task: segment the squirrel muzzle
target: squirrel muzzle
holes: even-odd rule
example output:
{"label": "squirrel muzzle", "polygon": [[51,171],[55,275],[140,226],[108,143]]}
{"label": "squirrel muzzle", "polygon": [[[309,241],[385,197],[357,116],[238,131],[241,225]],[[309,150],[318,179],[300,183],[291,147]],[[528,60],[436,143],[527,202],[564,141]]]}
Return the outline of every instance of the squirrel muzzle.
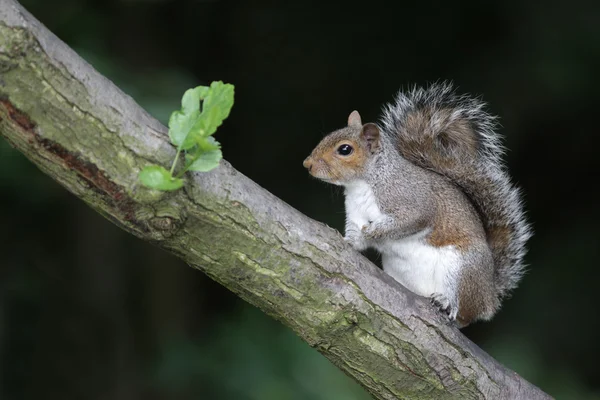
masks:
{"label": "squirrel muzzle", "polygon": [[307,169],[310,174],[313,167],[313,162],[312,157],[308,156],[303,162],[303,166]]}

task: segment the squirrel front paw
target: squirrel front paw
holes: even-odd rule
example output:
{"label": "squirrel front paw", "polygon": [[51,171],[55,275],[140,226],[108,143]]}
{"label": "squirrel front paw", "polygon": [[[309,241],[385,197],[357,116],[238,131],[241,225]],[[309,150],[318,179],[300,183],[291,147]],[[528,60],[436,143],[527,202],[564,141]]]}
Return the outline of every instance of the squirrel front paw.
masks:
{"label": "squirrel front paw", "polygon": [[386,231],[386,227],[392,224],[393,221],[389,218],[377,221],[369,221],[367,224],[362,226],[361,231],[362,235],[366,238],[370,240],[378,240],[382,238]]}
{"label": "squirrel front paw", "polygon": [[363,251],[368,247],[366,242],[364,238],[361,233],[357,230],[351,229],[353,230],[346,230],[346,233],[343,239],[348,243],[355,249],[358,251]]}
{"label": "squirrel front paw", "polygon": [[458,304],[454,304],[450,301],[446,295],[439,293],[433,293],[429,297],[432,304],[436,307],[451,321],[455,321],[457,316],[458,310]]}
{"label": "squirrel front paw", "polygon": [[367,224],[362,226],[361,230],[361,234],[368,238],[373,240],[376,239],[375,236],[376,227],[374,222],[370,220]]}

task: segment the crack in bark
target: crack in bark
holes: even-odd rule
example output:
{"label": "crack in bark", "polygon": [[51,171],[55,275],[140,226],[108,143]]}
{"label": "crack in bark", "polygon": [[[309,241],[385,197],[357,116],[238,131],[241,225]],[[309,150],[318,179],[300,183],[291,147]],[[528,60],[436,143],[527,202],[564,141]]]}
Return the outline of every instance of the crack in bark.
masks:
{"label": "crack in bark", "polygon": [[34,130],[36,126],[34,122],[30,120],[29,116],[23,112],[17,109],[8,99],[7,95],[2,95],[0,98],[0,104],[2,104],[11,120],[12,120],[20,127],[24,130],[35,136]]}
{"label": "crack in bark", "polygon": [[83,180],[89,188],[105,199],[109,199],[113,207],[122,215],[124,220],[134,225],[138,228],[145,232],[149,231],[146,225],[135,218],[135,211],[136,207],[135,203],[126,196],[123,188],[116,184],[101,170],[94,164],[88,161],[57,143],[42,137],[36,132],[36,124],[29,117],[26,113],[15,107],[7,96],[2,96],[0,99],[0,104],[4,109],[9,118],[27,134],[29,138],[29,143],[43,148],[47,155],[51,155],[60,159],[63,163],[64,167],[76,171],[79,178]]}

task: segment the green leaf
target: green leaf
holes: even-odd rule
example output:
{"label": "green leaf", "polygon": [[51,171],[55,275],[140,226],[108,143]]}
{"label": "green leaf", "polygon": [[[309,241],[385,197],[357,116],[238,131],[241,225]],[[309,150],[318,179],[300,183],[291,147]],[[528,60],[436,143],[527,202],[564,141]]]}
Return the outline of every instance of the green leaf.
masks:
{"label": "green leaf", "polygon": [[192,129],[197,141],[201,137],[206,137],[215,133],[218,127],[223,123],[224,119],[228,117],[234,102],[234,86],[230,84],[225,84],[220,81],[212,83],[203,103],[203,110],[197,122]]}
{"label": "green leaf", "polygon": [[182,101],[182,107],[181,111],[185,114],[189,114],[200,109],[200,101],[205,98],[209,91],[209,87],[203,86],[199,86],[192,89],[187,90],[184,94]]}
{"label": "green leaf", "polygon": [[225,84],[221,81],[211,82],[210,89],[204,101],[204,110],[215,107],[219,112],[218,116],[219,126],[223,120],[227,118],[230,112],[234,102],[234,86],[230,84]]}
{"label": "green leaf", "polygon": [[[177,158],[183,149],[186,153],[186,167],[179,171],[177,176],[181,176],[188,170],[205,172],[217,167],[222,157],[219,143],[211,136],[229,115],[234,101],[234,86],[218,81],[211,83],[210,87],[202,86],[187,90],[182,97],[181,109],[172,113],[169,122],[169,134],[171,141],[178,148]],[[160,166],[151,166],[144,169],[140,174],[139,179],[146,186],[161,190],[175,190],[183,186],[183,180],[177,177],[173,177],[171,172]],[[173,171],[177,163],[178,157],[173,164]]]}
{"label": "green leaf", "polygon": [[[187,90],[182,99],[182,110],[173,112],[169,121],[169,133],[172,143],[182,150],[188,150],[201,140],[199,139],[214,134],[223,121],[229,114],[233,104],[234,98],[234,86],[230,84],[224,84],[222,81],[212,82],[210,87],[202,86]],[[200,101],[204,100],[202,108],[202,112],[200,112]]]}
{"label": "green leaf", "polygon": [[192,130],[197,141],[201,138],[210,136],[216,131],[218,127],[222,122],[222,120],[219,120],[219,111],[217,107],[209,108],[205,107],[194,126],[193,125]]}
{"label": "green leaf", "polygon": [[222,158],[222,153],[220,149],[217,149],[206,152],[197,155],[197,158],[193,157],[194,160],[191,165],[187,168],[188,170],[204,172],[210,171],[218,166],[220,161]]}
{"label": "green leaf", "polygon": [[169,135],[173,144],[178,147],[178,149],[186,150],[192,147],[195,143],[194,137],[190,135],[190,132],[197,121],[201,112],[198,109],[188,114],[181,111],[176,111],[172,113],[169,122]]}
{"label": "green leaf", "polygon": [[203,138],[205,137],[200,138],[197,142],[198,146],[199,149],[205,152],[220,149],[221,147],[220,143],[213,138],[215,137],[210,136]]}
{"label": "green leaf", "polygon": [[190,134],[194,126],[197,122],[200,116],[200,101],[206,97],[211,88],[204,86],[199,86],[185,92],[182,98],[182,106],[181,110],[172,112],[169,122],[169,133],[172,143],[180,149],[186,150],[192,147],[195,143],[195,138]]}
{"label": "green leaf", "polygon": [[167,171],[163,166],[153,165],[144,168],[140,173],[139,176],[140,181],[147,187],[164,191],[170,191],[178,189],[183,186],[183,179],[172,177],[169,171]]}

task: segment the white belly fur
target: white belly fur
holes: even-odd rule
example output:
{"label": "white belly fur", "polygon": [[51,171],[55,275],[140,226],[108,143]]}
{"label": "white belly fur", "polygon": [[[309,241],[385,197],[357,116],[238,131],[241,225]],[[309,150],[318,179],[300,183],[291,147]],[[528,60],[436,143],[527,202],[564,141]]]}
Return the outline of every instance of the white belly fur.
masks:
{"label": "white belly fur", "polygon": [[345,203],[347,220],[355,225],[359,230],[370,222],[381,220],[386,216],[381,212],[377,203],[373,192],[366,182],[362,181],[359,181],[345,186]]}
{"label": "white belly fur", "polygon": [[414,293],[427,297],[435,293],[443,294],[450,298],[452,294],[447,291],[455,286],[452,282],[456,279],[456,275],[460,262],[461,255],[453,246],[435,247],[428,244],[425,239],[427,231],[423,231],[401,240],[385,242],[374,246],[382,253],[383,270],[397,280]]}
{"label": "white belly fur", "polygon": [[[434,247],[427,243],[426,237],[430,230],[426,230],[400,240],[393,241],[389,240],[378,243],[369,243],[381,253],[384,271],[397,280],[414,293],[427,297],[435,293],[444,294],[450,298],[453,294],[446,292],[451,288],[456,286],[451,281],[456,279],[461,256],[459,251],[452,246],[440,247]],[[346,196],[345,201],[347,222],[355,225],[360,230],[365,225],[372,221],[377,221],[386,217],[381,211],[376,201],[372,190],[365,181],[360,181],[346,186]]]}

